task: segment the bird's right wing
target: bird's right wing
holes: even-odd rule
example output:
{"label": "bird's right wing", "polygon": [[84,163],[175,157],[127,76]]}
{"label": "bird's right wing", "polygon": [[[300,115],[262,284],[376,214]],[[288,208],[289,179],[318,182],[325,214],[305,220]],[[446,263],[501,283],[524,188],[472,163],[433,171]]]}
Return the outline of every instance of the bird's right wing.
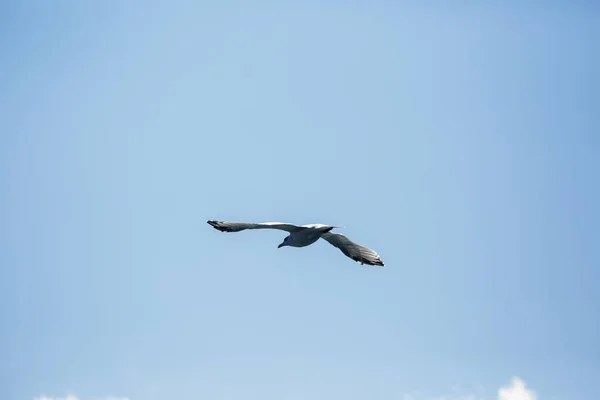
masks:
{"label": "bird's right wing", "polygon": [[303,229],[302,227],[293,224],[277,222],[250,223],[236,222],[230,222],[209,220],[207,223],[212,226],[216,229],[223,232],[237,232],[248,229],[276,229],[291,232],[289,233]]}
{"label": "bird's right wing", "polygon": [[342,251],[346,256],[359,263],[364,264],[380,266],[385,266],[378,254],[373,250],[358,244],[341,234],[335,233],[324,233],[321,237]]}

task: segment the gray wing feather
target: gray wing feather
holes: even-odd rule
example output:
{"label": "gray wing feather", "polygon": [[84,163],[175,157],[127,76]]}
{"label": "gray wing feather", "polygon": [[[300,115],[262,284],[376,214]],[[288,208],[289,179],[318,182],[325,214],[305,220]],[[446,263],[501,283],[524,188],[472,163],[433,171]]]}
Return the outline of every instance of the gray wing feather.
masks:
{"label": "gray wing feather", "polygon": [[361,264],[384,266],[384,264],[378,254],[373,250],[358,244],[341,234],[335,233],[324,233],[321,237],[340,250],[348,257]]}
{"label": "gray wing feather", "polygon": [[275,222],[251,223],[236,222],[218,221],[210,220],[206,222],[212,226],[216,229],[223,232],[237,232],[248,229],[276,229],[286,231],[291,233],[292,232],[302,229],[302,228],[296,225],[287,223]]}

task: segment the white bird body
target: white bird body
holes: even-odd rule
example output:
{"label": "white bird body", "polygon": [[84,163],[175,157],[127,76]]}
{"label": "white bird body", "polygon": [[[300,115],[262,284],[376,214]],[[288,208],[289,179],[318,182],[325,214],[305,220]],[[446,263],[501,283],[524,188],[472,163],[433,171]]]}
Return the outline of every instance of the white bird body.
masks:
{"label": "white bird body", "polygon": [[342,234],[329,232],[335,228],[341,228],[337,226],[319,224],[297,225],[287,223],[275,222],[254,223],[230,222],[209,220],[207,223],[216,229],[225,232],[237,232],[248,229],[279,229],[290,233],[278,247],[279,248],[286,246],[295,247],[305,247],[311,245],[321,238],[325,240],[342,251],[346,256],[361,264],[384,266],[383,262],[376,252],[368,248],[355,243]]}
{"label": "white bird body", "polygon": [[[295,247],[305,247],[314,243],[319,239],[327,232],[333,229],[335,227],[331,226],[318,224],[313,224],[309,225],[304,225],[300,227],[301,229],[291,232],[289,236],[285,238],[283,243],[288,246]],[[281,244],[279,247],[283,247]]]}

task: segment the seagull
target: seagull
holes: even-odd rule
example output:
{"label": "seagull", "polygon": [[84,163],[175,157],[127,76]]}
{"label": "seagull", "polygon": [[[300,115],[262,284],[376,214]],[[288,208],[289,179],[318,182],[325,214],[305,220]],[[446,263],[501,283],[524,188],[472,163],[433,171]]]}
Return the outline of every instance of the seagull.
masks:
{"label": "seagull", "polygon": [[342,228],[337,226],[320,224],[296,225],[288,223],[274,222],[252,223],[230,222],[210,220],[206,222],[221,232],[237,232],[249,229],[279,229],[290,233],[276,248],[287,246],[296,247],[305,247],[312,244],[321,238],[325,240],[338,249],[348,257],[362,265],[365,264],[375,266],[385,266],[380,257],[374,250],[357,244],[342,234],[330,232],[335,228]]}

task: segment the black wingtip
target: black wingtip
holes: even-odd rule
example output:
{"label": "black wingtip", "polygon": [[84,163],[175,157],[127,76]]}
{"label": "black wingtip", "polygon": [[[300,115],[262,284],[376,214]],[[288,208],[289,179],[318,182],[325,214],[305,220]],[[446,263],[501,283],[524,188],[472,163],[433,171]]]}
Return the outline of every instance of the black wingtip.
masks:
{"label": "black wingtip", "polygon": [[380,258],[375,261],[374,262],[369,260],[365,258],[359,257],[361,256],[357,256],[355,257],[351,257],[353,260],[362,265],[379,266],[383,267],[384,265]]}
{"label": "black wingtip", "polygon": [[218,222],[219,221],[209,220],[208,219],[207,223],[216,229],[221,230],[221,228]]}
{"label": "black wingtip", "polygon": [[233,229],[223,224],[222,222],[213,220],[208,220],[207,223],[216,229],[222,232],[233,232]]}

